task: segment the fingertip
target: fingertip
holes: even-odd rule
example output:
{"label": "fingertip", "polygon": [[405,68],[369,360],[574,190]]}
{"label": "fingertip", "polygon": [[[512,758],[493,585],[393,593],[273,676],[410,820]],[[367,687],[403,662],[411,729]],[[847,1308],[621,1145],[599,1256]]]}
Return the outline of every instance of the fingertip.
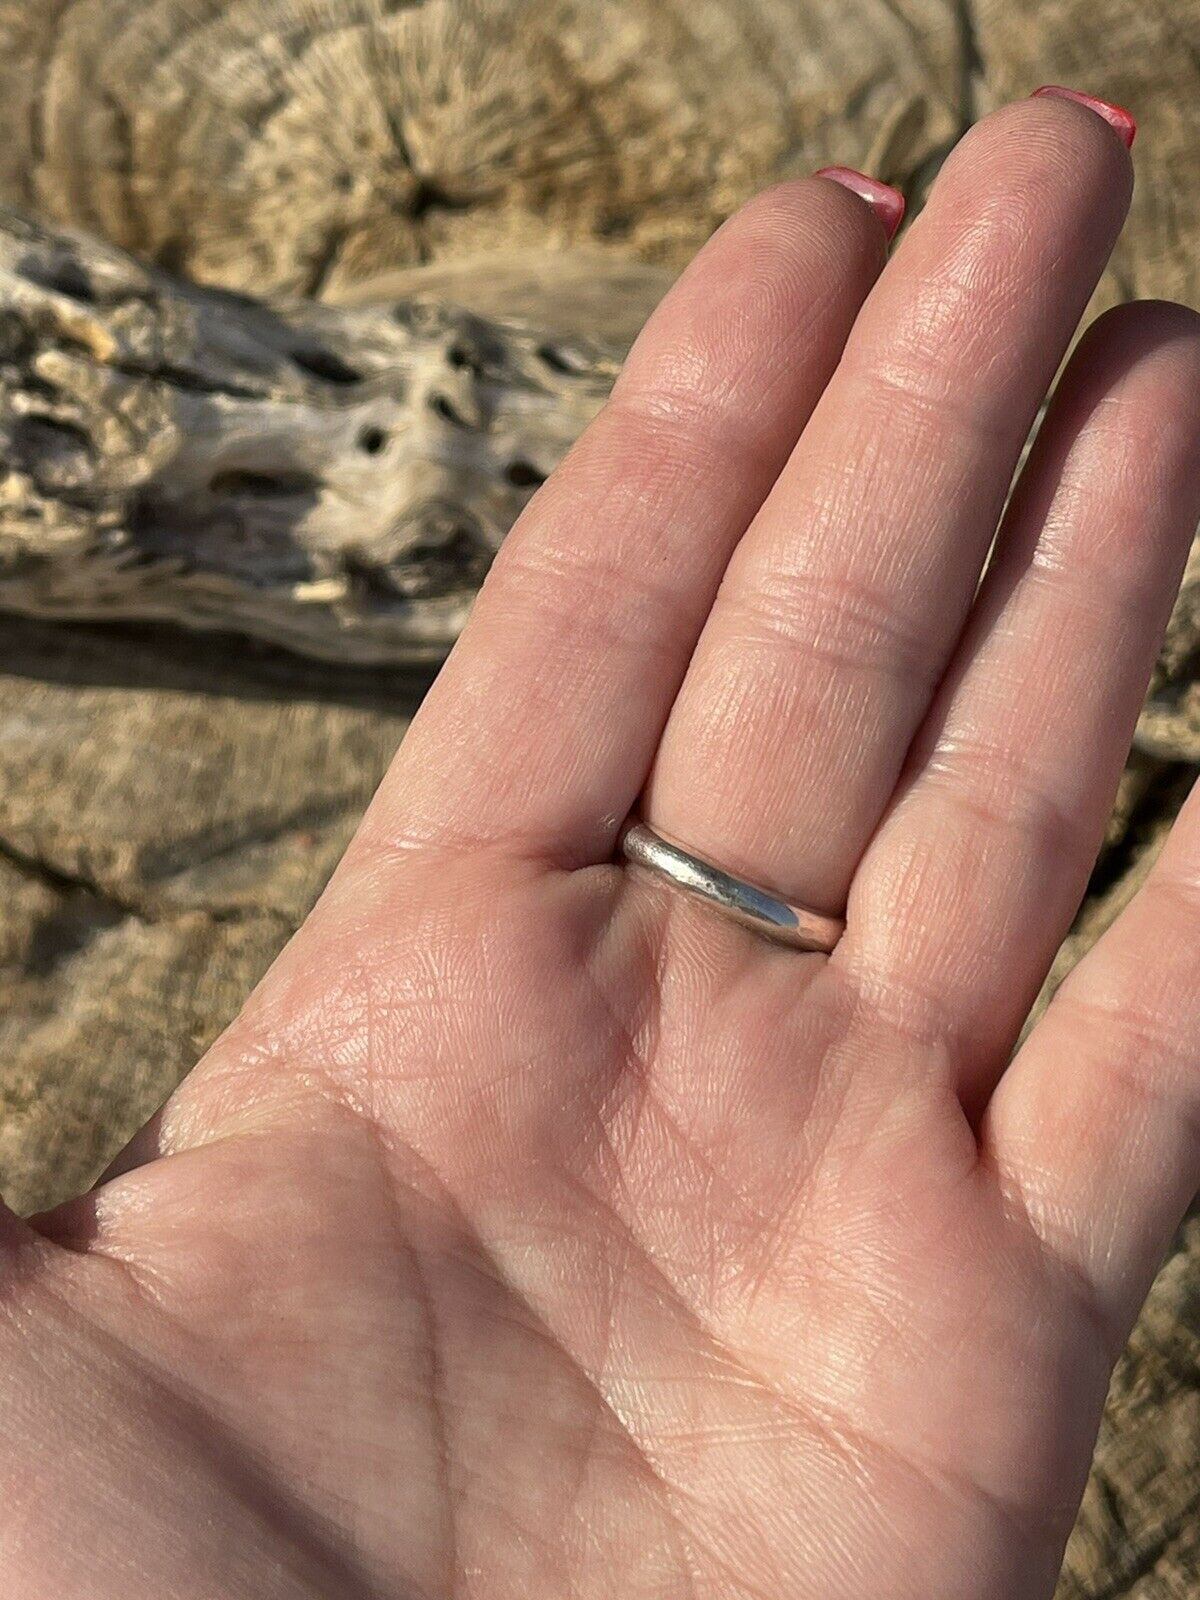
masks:
{"label": "fingertip", "polygon": [[1047,84],[1033,90],[1030,98],[1048,97],[1066,99],[1086,107],[1113,128],[1127,149],[1131,149],[1136,136],[1137,126],[1132,113],[1125,107],[1090,94],[1061,85]]}
{"label": "fingertip", "polygon": [[828,179],[857,195],[867,203],[882,226],[889,242],[893,239],[904,217],[906,206],[905,195],[896,188],[850,167],[839,165],[829,165],[816,170],[814,177]]}
{"label": "fingertip", "polygon": [[1107,392],[1124,383],[1135,382],[1148,396],[1142,427],[1148,438],[1162,438],[1168,425],[1177,429],[1180,420],[1194,429],[1200,417],[1200,312],[1182,303],[1159,299],[1123,302],[1106,310],[1089,325],[1074,352],[1064,380],[1087,393]]}
{"label": "fingertip", "polygon": [[1098,316],[1088,329],[1088,338],[1118,337],[1156,344],[1176,342],[1193,343],[1200,339],[1200,311],[1184,303],[1157,298],[1125,301],[1108,308]]}
{"label": "fingertip", "polygon": [[974,190],[981,196],[1020,192],[1033,201],[1040,196],[1045,204],[1045,221],[1061,234],[1076,220],[1120,227],[1132,198],[1134,174],[1128,150],[1098,116],[1069,97],[1036,94],[1000,105],[970,127],[947,158],[932,187],[930,202],[950,190],[959,204]]}

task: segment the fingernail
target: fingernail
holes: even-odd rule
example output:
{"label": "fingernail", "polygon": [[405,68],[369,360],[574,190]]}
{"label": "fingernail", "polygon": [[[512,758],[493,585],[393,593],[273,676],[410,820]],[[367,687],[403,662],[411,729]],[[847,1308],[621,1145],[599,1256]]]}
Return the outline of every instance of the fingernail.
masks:
{"label": "fingernail", "polygon": [[832,165],[818,169],[814,175],[828,178],[857,194],[870,205],[882,224],[889,241],[893,238],[904,215],[906,202],[902,193],[895,188],[846,166]]}
{"label": "fingernail", "polygon": [[1069,88],[1057,85],[1044,85],[1034,90],[1031,97],[1048,96],[1069,99],[1088,107],[1112,126],[1128,149],[1132,147],[1136,133],[1136,122],[1131,113],[1121,106]]}

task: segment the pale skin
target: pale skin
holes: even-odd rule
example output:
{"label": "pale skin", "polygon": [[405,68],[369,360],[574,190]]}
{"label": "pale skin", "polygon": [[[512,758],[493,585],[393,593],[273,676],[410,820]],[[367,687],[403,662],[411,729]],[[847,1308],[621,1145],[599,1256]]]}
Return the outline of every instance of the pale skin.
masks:
{"label": "pale skin", "polygon": [[[1126,306],[1099,320],[1074,355],[975,593],[1020,447],[1123,222],[1132,165],[1115,131],[1081,105],[1045,97],[1004,108],[967,134],[887,266],[883,227],[864,200],[820,176],[768,191],[720,230],[650,322],[606,409],[520,519],[330,889],[240,1017],[99,1189],[44,1219],[2,1221],[0,1587],[7,1598],[554,1600],[1033,1600],[1050,1594],[1088,1468],[1109,1372],[1200,1171],[1200,809],[1188,805],[1152,878],[1011,1057],[1021,1023],[1082,893],[1200,507],[1200,316],[1163,302]],[[618,826],[638,800],[649,822],[731,869],[848,921],[832,957],[775,948],[613,857]]]}

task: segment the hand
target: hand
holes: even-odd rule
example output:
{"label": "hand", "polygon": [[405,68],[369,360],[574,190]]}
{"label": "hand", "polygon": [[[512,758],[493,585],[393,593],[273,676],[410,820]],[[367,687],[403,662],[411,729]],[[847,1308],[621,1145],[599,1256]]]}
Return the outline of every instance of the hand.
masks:
{"label": "hand", "polygon": [[[1200,317],[1176,305],[1132,304],[1100,318],[1071,361],[976,590],[1022,442],[1118,233],[1130,190],[1130,159],[1113,129],[1081,104],[1041,97],[1001,110],[966,135],[883,275],[885,231],[863,199],[821,176],[771,190],[722,228],[657,312],[602,413],[507,540],[461,639],[323,900],[237,1021],[103,1187],[31,1226],[5,1218],[0,1320],[5,1386],[0,1572],[5,1596],[195,1600],[389,1597],[971,1600],[1049,1596],[1084,1481],[1110,1369],[1200,1170],[1200,812],[1188,807],[1150,883],[1068,982],[1010,1065],[1016,1035],[1084,887],[1200,505]],[[642,792],[647,821],[732,871],[848,920],[830,958],[774,947],[641,869],[612,864],[618,828]]]}

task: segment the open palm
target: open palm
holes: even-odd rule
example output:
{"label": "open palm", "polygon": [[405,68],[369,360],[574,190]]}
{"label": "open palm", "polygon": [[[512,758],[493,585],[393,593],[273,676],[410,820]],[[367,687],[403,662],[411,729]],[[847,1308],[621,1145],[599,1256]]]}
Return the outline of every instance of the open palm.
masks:
{"label": "open palm", "polygon": [[[323,900],[229,1032],[97,1192],[29,1225],[5,1219],[0,1304],[4,1386],[0,1576],[11,1600],[47,1597],[629,1597],[970,1600],[1049,1595],[1080,1495],[1111,1365],[1200,1172],[1200,813],[1189,809],[1144,892],[1071,979],[1010,1065],[1016,1034],[1082,892],[1200,504],[1200,317],[1176,305],[1130,305],[1100,319],[1073,355],[979,581],[1024,439],[1120,227],[1131,182],[1126,148],[1101,116],[1056,96],[1003,109],[966,136],[883,276],[885,230],[862,198],[819,176],[770,191],[719,232],[652,319],[606,409],[510,535],[462,638]],[[652,825],[730,870],[848,919],[831,958],[772,946],[612,854],[621,822],[638,800]]]}

